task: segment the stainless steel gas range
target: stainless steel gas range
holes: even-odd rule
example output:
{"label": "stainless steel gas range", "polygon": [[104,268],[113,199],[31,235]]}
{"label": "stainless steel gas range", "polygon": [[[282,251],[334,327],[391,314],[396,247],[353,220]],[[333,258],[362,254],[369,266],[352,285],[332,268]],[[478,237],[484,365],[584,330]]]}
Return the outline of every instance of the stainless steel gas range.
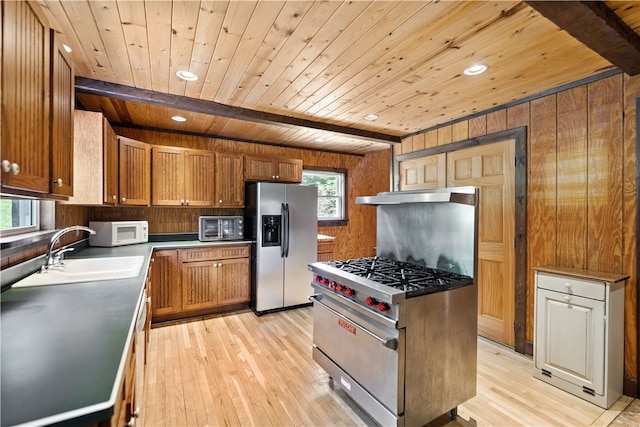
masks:
{"label": "stainless steel gas range", "polygon": [[415,426],[423,425],[448,412],[455,415],[457,406],[475,395],[476,388],[477,328],[477,287],[475,282],[477,245],[477,188],[465,187],[418,192],[382,193],[375,197],[358,198],[357,203],[377,205],[377,257],[308,264],[313,276],[313,358],[330,376],[333,385],[337,384],[380,425]]}

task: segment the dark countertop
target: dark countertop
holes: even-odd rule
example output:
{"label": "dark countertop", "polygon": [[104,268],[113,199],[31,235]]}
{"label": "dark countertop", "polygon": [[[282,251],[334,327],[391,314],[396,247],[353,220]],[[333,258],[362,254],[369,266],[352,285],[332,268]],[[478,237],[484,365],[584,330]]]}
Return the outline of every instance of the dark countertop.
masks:
{"label": "dark countertop", "polygon": [[0,360],[1,426],[24,424],[36,426],[61,422],[70,425],[83,425],[109,419],[112,415],[124,369],[126,353],[133,337],[138,306],[142,301],[146,273],[153,249],[181,248],[204,246],[251,244],[247,241],[221,242],[179,241],[175,242],[157,242],[112,248],[100,248],[90,247],[79,249],[67,258],[144,255],[145,261],[138,278],[9,289],[0,294],[1,341]]}

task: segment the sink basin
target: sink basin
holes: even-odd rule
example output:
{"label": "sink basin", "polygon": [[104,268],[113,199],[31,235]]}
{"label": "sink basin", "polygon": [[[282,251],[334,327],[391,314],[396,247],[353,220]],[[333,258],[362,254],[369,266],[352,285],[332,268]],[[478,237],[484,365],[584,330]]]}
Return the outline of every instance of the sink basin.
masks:
{"label": "sink basin", "polygon": [[141,270],[144,260],[144,256],[127,256],[125,257],[115,257],[93,258],[71,259],[64,260],[64,265],[50,270],[45,273],[35,273],[13,284],[12,287],[27,287],[84,282],[107,280],[123,279],[137,277]]}

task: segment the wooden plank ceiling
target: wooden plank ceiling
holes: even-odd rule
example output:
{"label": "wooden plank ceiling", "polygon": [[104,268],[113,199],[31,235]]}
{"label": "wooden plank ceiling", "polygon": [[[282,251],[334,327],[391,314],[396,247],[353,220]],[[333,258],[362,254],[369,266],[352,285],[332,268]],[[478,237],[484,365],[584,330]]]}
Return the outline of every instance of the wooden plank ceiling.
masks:
{"label": "wooden plank ceiling", "polygon": [[[364,153],[387,148],[404,136],[622,66],[609,62],[522,1],[135,1],[41,0],[34,4],[42,9],[63,42],[70,46],[77,77],[77,106],[103,112],[111,123],[207,134],[218,137],[352,153]],[[604,3],[633,32],[640,33],[640,1],[608,1]],[[462,70],[475,63],[486,63],[489,71],[477,76],[465,76]],[[188,70],[199,75],[197,82],[185,82],[175,77],[178,70]],[[177,124],[169,118],[179,113],[188,121]],[[378,116],[377,120],[365,120],[370,113]]]}

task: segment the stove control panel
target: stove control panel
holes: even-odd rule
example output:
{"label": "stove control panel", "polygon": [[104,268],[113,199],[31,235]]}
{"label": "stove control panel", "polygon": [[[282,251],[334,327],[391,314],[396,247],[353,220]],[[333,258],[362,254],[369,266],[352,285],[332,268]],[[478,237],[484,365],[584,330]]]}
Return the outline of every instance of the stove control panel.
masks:
{"label": "stove control panel", "polygon": [[326,278],[316,274],[314,277],[314,281],[321,284],[334,291],[350,297],[355,297],[357,292],[353,289],[336,282],[337,281],[330,280]]}
{"label": "stove control panel", "polygon": [[348,297],[355,302],[363,304],[367,306],[371,309],[386,314],[390,314],[391,306],[387,303],[383,301],[378,301],[375,297],[363,295],[352,288],[337,282],[335,280],[331,280],[316,273],[313,278],[314,282],[332,291]]}

